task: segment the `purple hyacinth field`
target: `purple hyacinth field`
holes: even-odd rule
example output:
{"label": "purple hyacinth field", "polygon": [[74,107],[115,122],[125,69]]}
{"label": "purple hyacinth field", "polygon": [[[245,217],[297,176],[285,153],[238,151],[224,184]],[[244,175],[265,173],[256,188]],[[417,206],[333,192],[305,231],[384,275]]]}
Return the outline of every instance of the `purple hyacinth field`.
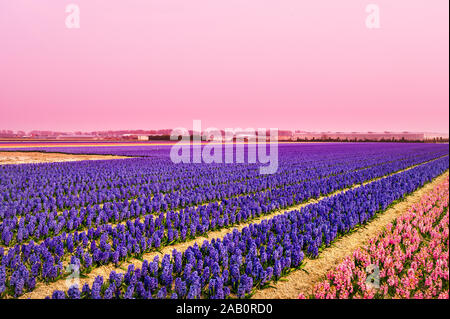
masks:
{"label": "purple hyacinth field", "polygon": [[[409,317],[397,304],[416,314],[413,304],[435,311],[438,305],[449,299],[449,31],[449,0],[344,1],[267,0],[0,0],[0,316],[28,316],[81,316],[106,318],[193,319],[294,319],[305,316],[359,316],[392,314],[389,304],[404,317]],[[44,309],[33,311],[31,305],[43,305]],[[364,307],[362,312],[355,310],[357,302]]]}
{"label": "purple hyacinth field", "polygon": [[[287,143],[278,145],[278,168],[275,174],[260,175],[259,164],[191,163],[172,163],[170,156],[170,146],[96,146],[30,147],[13,151],[74,154],[115,155],[126,157],[118,159],[84,160],[70,162],[0,165],[0,298],[103,299],[191,299],[260,298],[294,298],[305,291],[288,292],[297,283],[296,274],[306,274],[304,267],[325,258],[341,240],[349,240],[400,205],[412,204],[419,191],[448,176],[449,158],[449,144],[405,143]],[[443,289],[448,291],[448,263],[444,267]],[[311,285],[319,281],[306,277]],[[448,235],[446,251],[448,257]]]}

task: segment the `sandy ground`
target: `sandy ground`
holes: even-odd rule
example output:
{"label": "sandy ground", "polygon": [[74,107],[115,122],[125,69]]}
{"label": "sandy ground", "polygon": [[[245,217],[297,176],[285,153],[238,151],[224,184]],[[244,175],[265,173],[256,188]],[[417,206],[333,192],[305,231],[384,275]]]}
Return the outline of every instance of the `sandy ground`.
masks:
{"label": "sandy ground", "polygon": [[422,196],[449,176],[448,171],[433,181],[405,198],[405,199],[378,216],[363,228],[359,228],[356,232],[343,237],[335,242],[333,246],[329,247],[322,251],[317,259],[305,259],[306,264],[303,270],[298,270],[291,273],[284,278],[288,281],[279,281],[275,284],[271,285],[275,288],[268,288],[263,290],[259,290],[252,298],[259,299],[293,299],[298,298],[299,293],[310,294],[315,284],[323,280],[328,272],[333,269],[347,256],[352,254],[355,249],[362,246],[379,233],[390,223],[399,216],[407,212],[410,207],[415,203],[419,202]]}
{"label": "sandy ground", "polygon": [[[335,246],[328,248],[323,251],[318,259],[312,260],[307,260],[307,264],[304,269],[310,273],[305,277],[305,272],[301,270],[291,273],[287,278],[290,282],[285,282],[279,281],[276,285],[276,289],[270,288],[258,292],[253,298],[297,298],[298,294],[305,291],[311,287],[318,281],[334,266],[346,256],[382,229],[397,216],[405,212],[412,203],[419,200],[423,193],[429,190],[446,176],[448,176],[448,171],[430,183],[410,195],[404,200],[370,222],[367,227],[343,238],[335,243]],[[205,239],[219,238],[223,238],[226,234],[231,232],[235,228],[240,230],[252,223],[256,223],[266,219],[270,219],[277,215],[283,214],[287,211],[298,209],[306,205],[348,190],[346,189],[334,193],[317,199],[313,199],[303,204],[299,205],[257,218],[237,226],[209,232],[207,237],[201,236],[189,241],[169,246],[163,247],[160,252],[151,252],[143,255],[143,260],[152,260],[155,256],[159,255],[161,259],[164,254],[171,254],[173,249],[183,253],[190,246],[196,243],[201,245]],[[79,278],[79,287],[82,287],[85,283],[92,284],[96,276],[103,276],[104,280],[108,278],[110,272],[114,270],[118,273],[125,273],[128,265],[133,264],[137,267],[141,267],[142,261],[132,258],[127,262],[123,262],[119,268],[111,264],[95,268],[84,278]],[[36,284],[36,288],[31,292],[25,294],[20,297],[21,299],[26,298],[39,299],[51,295],[54,290],[67,290],[68,286],[65,280],[61,280],[47,284],[41,282]],[[361,185],[357,185],[351,188],[359,187]],[[404,170],[411,169],[411,167]]]}
{"label": "sandy ground", "polygon": [[0,152],[0,165],[9,164],[41,163],[60,162],[78,161],[89,160],[103,160],[112,159],[127,158],[122,156],[104,155],[86,155],[54,153],[28,152]]}

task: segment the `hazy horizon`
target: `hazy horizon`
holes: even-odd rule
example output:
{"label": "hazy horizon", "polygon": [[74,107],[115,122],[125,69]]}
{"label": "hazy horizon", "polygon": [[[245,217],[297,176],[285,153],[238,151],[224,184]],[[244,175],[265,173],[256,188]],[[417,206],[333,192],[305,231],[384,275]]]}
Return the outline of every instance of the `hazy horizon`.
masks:
{"label": "hazy horizon", "polygon": [[[385,131],[334,131],[326,130],[322,131],[316,130],[306,131],[298,129],[294,129],[276,128],[280,132],[289,131],[293,133],[296,132],[319,133],[342,133],[346,134],[357,133],[382,133],[386,132],[393,133],[402,133],[406,132],[411,133],[437,134],[444,135],[449,135],[449,132],[425,131],[406,131],[408,130],[392,131],[387,130]],[[113,129],[99,130],[76,130],[70,131],[48,130],[18,130],[8,129],[17,133],[22,131],[26,133],[34,132],[35,131],[42,132],[65,133],[65,134],[72,133],[80,132],[84,134],[95,132],[104,132],[113,131],[111,132],[124,131],[130,132],[139,131],[154,131],[171,130],[176,128],[166,128],[159,129],[149,128],[119,129],[111,130]],[[223,131],[227,128],[218,128],[219,130]],[[241,127],[242,130],[246,130],[246,127]],[[204,127],[203,126],[202,131],[208,128]],[[187,127],[188,130],[192,130],[192,128]],[[0,128],[0,131],[5,129]],[[236,129],[235,127],[230,129]],[[271,128],[265,128],[268,130]],[[260,127],[255,127],[256,129]]]}

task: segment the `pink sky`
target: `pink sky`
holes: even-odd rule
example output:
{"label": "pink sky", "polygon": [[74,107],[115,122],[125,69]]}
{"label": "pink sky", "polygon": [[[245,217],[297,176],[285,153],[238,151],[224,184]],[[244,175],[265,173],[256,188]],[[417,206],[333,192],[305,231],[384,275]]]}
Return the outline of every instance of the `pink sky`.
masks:
{"label": "pink sky", "polygon": [[[276,127],[284,129],[347,131],[419,131],[448,132],[449,101],[448,0],[344,0],[140,0],[38,0],[0,0],[0,129],[24,130],[45,129],[69,131],[82,130],[169,128],[179,126],[191,128],[193,119],[201,119],[204,127]],[[365,6],[374,2],[380,6],[381,29],[367,29]],[[69,2],[80,6],[81,29],[67,29],[65,7]]]}

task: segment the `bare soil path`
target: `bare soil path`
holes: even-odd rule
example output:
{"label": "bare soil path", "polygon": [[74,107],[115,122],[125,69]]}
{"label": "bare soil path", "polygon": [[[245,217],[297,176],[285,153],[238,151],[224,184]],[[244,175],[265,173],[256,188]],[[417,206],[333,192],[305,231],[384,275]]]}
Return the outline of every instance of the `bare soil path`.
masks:
{"label": "bare soil path", "polygon": [[117,159],[126,158],[128,157],[109,155],[94,155],[72,154],[55,153],[33,152],[0,152],[0,165],[11,164],[19,164],[40,163],[63,162],[75,161],[92,160],[102,160]]}

